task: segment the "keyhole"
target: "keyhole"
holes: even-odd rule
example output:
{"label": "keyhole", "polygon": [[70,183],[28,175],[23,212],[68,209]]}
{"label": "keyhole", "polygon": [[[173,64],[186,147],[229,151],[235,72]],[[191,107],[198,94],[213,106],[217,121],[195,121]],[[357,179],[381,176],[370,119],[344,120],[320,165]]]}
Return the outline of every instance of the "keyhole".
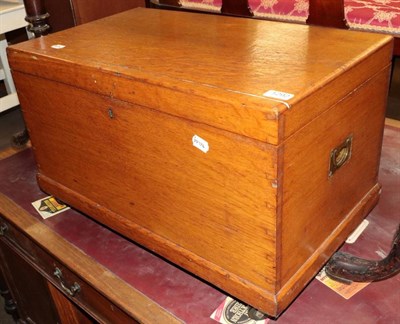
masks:
{"label": "keyhole", "polygon": [[114,113],[112,109],[113,108],[109,108],[108,110],[108,114],[111,120],[112,119],[114,118]]}

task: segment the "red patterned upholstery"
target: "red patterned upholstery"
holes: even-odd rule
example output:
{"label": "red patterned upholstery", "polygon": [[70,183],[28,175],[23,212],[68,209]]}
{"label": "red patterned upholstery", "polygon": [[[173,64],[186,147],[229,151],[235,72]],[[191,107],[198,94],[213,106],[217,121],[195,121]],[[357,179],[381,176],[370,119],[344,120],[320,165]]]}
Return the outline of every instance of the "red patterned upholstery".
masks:
{"label": "red patterned upholstery", "polygon": [[[400,0],[344,0],[345,10],[345,16],[348,24],[351,29],[366,30],[366,31],[390,33],[395,36],[400,36]],[[309,13],[309,0],[248,0],[248,4],[255,17],[292,22],[305,23]],[[182,7],[186,8],[219,12],[224,0],[179,0]]]}
{"label": "red patterned upholstery", "polygon": [[[400,0],[344,0],[345,8],[345,16],[350,28],[355,29],[366,30],[378,32],[386,32],[392,34],[400,34]],[[249,5],[256,17],[262,17],[272,19],[303,22],[307,19],[309,6],[308,0],[249,0]]]}
{"label": "red patterned upholstery", "polygon": [[332,0],[324,2],[319,0],[311,1],[311,10],[310,7],[310,0],[150,0],[157,6],[174,6],[179,8],[242,16],[249,17],[253,15],[257,18],[263,18],[271,20],[286,21],[305,24],[308,17],[311,24],[341,28],[347,28],[343,21],[345,20],[350,29],[392,34],[395,38],[393,55],[400,55],[400,0]]}
{"label": "red patterned upholstery", "polygon": [[393,35],[400,36],[400,0],[345,0],[345,13],[347,21],[351,29],[354,29],[383,32],[389,33]]}
{"label": "red patterned upholstery", "polygon": [[186,8],[204,10],[213,11],[217,11],[217,12],[221,10],[222,2],[222,0],[180,0],[181,5]]}
{"label": "red patterned upholstery", "polygon": [[249,0],[248,2],[251,9],[255,17],[265,18],[270,19],[278,20],[282,20],[305,23],[308,16],[309,8],[309,4],[308,0]]}

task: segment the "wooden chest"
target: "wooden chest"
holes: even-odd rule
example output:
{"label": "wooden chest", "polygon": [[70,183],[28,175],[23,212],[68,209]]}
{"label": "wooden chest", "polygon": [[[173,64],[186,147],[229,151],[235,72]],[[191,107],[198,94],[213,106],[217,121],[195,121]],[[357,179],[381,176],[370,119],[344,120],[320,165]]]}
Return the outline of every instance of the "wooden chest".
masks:
{"label": "wooden chest", "polygon": [[282,312],[312,278],[377,201],[380,189],[377,179],[392,47],[392,39],[387,36],[255,20],[144,9],[136,9],[121,14],[11,47],[9,57],[38,166],[38,180],[41,188],[110,227],[244,301],[274,316]]}

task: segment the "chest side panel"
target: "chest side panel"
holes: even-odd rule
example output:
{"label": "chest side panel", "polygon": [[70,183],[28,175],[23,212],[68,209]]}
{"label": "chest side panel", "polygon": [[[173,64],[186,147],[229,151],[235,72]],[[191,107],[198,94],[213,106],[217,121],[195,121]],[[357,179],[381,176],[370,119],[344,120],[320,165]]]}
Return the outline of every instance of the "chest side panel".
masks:
{"label": "chest side panel", "polygon": [[[119,215],[120,219],[100,219],[117,230],[123,229],[131,239],[137,240],[134,231],[129,235],[130,223],[138,225],[166,240],[249,282],[265,289],[273,291],[275,280],[275,210],[276,190],[273,185],[276,168],[274,147],[254,140],[153,111],[149,109],[100,96],[68,86],[16,73],[16,78],[27,124],[29,128],[40,174],[95,203],[99,207]],[[192,144],[194,134],[209,143],[207,154]],[[151,240],[138,242],[158,251]],[[63,194],[60,198],[68,202],[68,195]],[[166,257],[178,260],[171,252]]]}
{"label": "chest side panel", "polygon": [[[281,284],[286,291],[298,282],[304,281],[306,277],[305,273],[312,277],[359,223],[371,207],[371,202],[378,189],[377,179],[382,138],[389,69],[385,68],[380,72],[342,100],[302,129],[284,143],[282,225]],[[351,138],[351,148],[348,158],[344,164],[330,175],[331,154],[334,149],[341,146],[349,138]],[[339,161],[341,157],[337,154],[335,159]],[[358,212],[359,208],[365,210]]]}

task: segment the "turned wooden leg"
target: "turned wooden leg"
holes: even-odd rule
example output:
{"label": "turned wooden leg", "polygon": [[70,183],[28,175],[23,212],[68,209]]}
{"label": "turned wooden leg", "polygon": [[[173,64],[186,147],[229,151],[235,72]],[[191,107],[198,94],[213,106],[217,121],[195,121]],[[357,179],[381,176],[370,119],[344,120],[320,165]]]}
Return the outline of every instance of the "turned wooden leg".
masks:
{"label": "turned wooden leg", "polygon": [[12,297],[4,279],[2,272],[0,268],[0,295],[4,298],[4,302],[5,304],[4,308],[7,314],[11,315],[16,323],[19,318],[19,317],[16,304]]}
{"label": "turned wooden leg", "polygon": [[253,16],[253,13],[252,13],[247,0],[236,0],[226,1],[226,0],[222,2],[221,13],[228,15],[237,15],[242,16],[249,17]]}
{"label": "turned wooden leg", "polygon": [[333,279],[339,281],[346,283],[357,282],[367,282],[383,280],[393,276],[400,272],[400,226],[399,226],[393,240],[392,248],[387,256],[383,259],[378,261],[362,259],[347,253],[339,252],[335,253],[326,266],[325,270],[327,275]]}
{"label": "turned wooden leg", "polygon": [[24,130],[13,135],[12,142],[15,147],[21,147],[25,145],[28,141],[29,139],[29,135],[27,129],[25,128]]}
{"label": "turned wooden leg", "polygon": [[307,24],[314,25],[339,28],[348,29],[345,17],[344,0],[309,0],[309,15],[307,20]]}
{"label": "turned wooden leg", "polygon": [[50,27],[47,22],[49,15],[46,10],[43,0],[24,0],[25,10],[27,15],[25,19],[29,24],[28,29],[30,32],[34,33],[35,37],[40,37],[48,34]]}

